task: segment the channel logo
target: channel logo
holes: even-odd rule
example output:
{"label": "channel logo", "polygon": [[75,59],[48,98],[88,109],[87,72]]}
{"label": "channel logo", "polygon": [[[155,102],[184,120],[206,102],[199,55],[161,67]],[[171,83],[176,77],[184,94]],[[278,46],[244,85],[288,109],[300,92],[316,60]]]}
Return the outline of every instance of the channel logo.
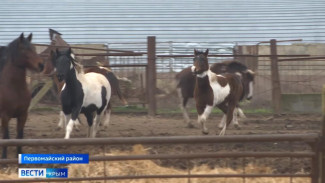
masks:
{"label": "channel logo", "polygon": [[18,177],[21,178],[67,178],[68,176],[68,169],[66,168],[19,168],[18,173]]}

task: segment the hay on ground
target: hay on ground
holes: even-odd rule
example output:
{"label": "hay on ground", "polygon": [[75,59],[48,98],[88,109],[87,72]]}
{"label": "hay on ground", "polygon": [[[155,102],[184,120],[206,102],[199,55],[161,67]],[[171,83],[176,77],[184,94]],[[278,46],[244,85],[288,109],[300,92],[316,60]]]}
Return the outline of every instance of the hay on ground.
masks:
{"label": "hay on ground", "polygon": [[[131,160],[127,161],[118,161],[96,162],[91,162],[88,164],[74,164],[68,166],[69,177],[97,177],[106,175],[107,176],[115,176],[130,175],[134,176],[139,175],[177,175],[181,174],[185,175],[188,174],[188,170],[183,170],[170,167],[163,167],[150,160]],[[243,170],[236,170],[228,168],[214,168],[212,169],[206,165],[200,165],[202,166],[197,166],[190,170],[191,174],[241,174]],[[107,183],[188,183],[188,178],[183,178],[181,179],[147,179],[125,180],[108,180]],[[243,178],[193,178],[189,181],[192,183],[226,183],[243,182]],[[246,178],[246,183],[286,183],[290,182],[290,178]],[[141,145],[134,145],[132,151],[130,152],[113,151],[106,156],[117,155],[127,155],[131,154],[134,155],[147,154],[147,150]],[[274,171],[268,167],[257,167],[251,164],[244,168],[247,174],[254,173],[262,173],[269,174]],[[8,180],[18,179],[17,168],[9,168],[5,171],[0,171],[0,180],[10,179]],[[308,183],[312,181],[308,178],[294,178],[292,183]],[[104,183],[104,181],[81,181],[80,183]],[[104,175],[104,168],[106,172]]]}

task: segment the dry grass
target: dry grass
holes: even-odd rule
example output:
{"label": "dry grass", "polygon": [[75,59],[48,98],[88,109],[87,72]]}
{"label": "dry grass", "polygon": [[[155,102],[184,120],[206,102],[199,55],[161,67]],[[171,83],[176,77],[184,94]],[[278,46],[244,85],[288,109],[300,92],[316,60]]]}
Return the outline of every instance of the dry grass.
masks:
{"label": "dry grass", "polygon": [[[107,176],[135,175],[156,175],[167,174],[172,175],[181,174],[185,174],[189,173],[185,170],[163,167],[150,160],[132,160],[128,161],[97,162],[90,162],[90,164],[80,165],[76,164],[68,166],[69,172],[69,177],[89,177],[104,176],[104,168],[105,166]],[[240,170],[235,170],[228,168],[216,168],[212,169],[205,165],[201,165],[193,168],[190,174],[238,174],[243,172]],[[135,180],[111,180],[106,182],[113,183],[188,183],[188,179],[139,179]],[[243,179],[239,178],[193,178],[189,181],[192,183],[239,183],[243,182]],[[245,183],[289,183],[291,179],[287,178],[247,178]],[[109,155],[116,155],[139,154],[145,154],[148,152],[140,145],[135,145],[132,152],[128,152],[112,151]],[[274,171],[268,167],[257,167],[249,164],[246,168],[246,173],[271,173]],[[7,171],[0,175],[0,180],[9,179],[17,179],[17,173],[11,169],[7,169]],[[307,178],[295,178],[292,183],[309,183],[311,179]],[[90,181],[93,183],[104,183],[104,181]],[[88,181],[80,181],[83,183],[90,182]]]}

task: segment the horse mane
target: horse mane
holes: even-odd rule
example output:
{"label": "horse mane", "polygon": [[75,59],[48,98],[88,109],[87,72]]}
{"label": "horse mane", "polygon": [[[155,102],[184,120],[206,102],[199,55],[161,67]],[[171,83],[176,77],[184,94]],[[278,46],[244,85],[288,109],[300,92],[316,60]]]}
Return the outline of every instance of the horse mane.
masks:
{"label": "horse mane", "polygon": [[70,58],[72,58],[71,61],[71,62],[76,70],[77,70],[78,73],[84,73],[83,65],[82,65],[76,61],[76,59],[72,57]]}
{"label": "horse mane", "polygon": [[16,39],[10,43],[9,44],[8,46],[2,46],[0,49],[0,72],[2,71],[4,67],[7,63],[9,59],[7,59],[9,55],[10,56],[13,57],[12,60],[17,57],[16,49],[17,51],[19,44],[19,38],[18,38]]}
{"label": "horse mane", "polygon": [[[2,71],[4,67],[7,63],[7,62],[11,60],[11,61],[14,60],[19,57],[19,55],[17,51],[18,48],[19,50],[19,44],[24,44],[28,46],[30,46],[30,43],[27,41],[22,41],[22,43],[19,39],[21,38],[16,38],[16,39],[12,41],[12,42],[7,45],[9,46],[1,46],[0,49],[0,72]],[[11,59],[8,59],[8,57],[9,55]]]}
{"label": "horse mane", "polygon": [[230,70],[234,70],[242,72],[247,70],[248,69],[247,66],[242,63],[235,61],[231,61],[233,62],[229,62],[228,65],[228,69]]}

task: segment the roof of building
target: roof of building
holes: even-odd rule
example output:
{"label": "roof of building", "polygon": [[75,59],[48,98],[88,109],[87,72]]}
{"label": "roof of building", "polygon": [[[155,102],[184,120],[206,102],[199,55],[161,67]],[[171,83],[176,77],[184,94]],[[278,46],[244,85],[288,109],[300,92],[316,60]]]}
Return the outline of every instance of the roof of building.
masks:
{"label": "roof of building", "polygon": [[74,1],[66,0],[57,1],[49,0],[31,0],[27,1],[13,0],[0,0],[0,45],[5,45],[18,36],[22,32],[33,33],[34,43],[50,43],[48,29],[52,28],[63,34],[66,41],[72,44],[77,43],[108,43],[131,42],[145,42],[147,36],[157,36],[157,41],[163,42],[167,41],[180,42],[235,42],[253,44],[260,41],[265,41],[273,38],[281,40],[292,39],[302,39],[306,42],[325,42],[325,0],[272,0],[247,0],[243,1],[233,0],[166,0],[162,1],[150,0],[137,1],[133,0],[78,0]]}

